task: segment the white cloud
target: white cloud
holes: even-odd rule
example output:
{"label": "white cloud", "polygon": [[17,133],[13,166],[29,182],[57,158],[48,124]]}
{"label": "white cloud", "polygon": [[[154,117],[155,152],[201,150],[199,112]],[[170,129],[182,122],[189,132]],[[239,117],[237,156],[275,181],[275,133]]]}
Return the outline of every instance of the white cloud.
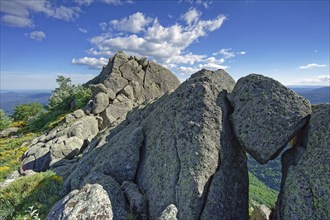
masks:
{"label": "white cloud", "polygon": [[8,26],[17,27],[32,27],[34,26],[33,22],[30,18],[26,17],[21,17],[13,15],[5,15],[1,17],[1,22],[7,24]]}
{"label": "white cloud", "polygon": [[178,70],[179,74],[189,76],[194,73],[200,70],[200,68],[192,67],[186,67],[182,66],[178,68]]}
{"label": "white cloud", "polygon": [[224,58],[227,59],[235,57],[235,53],[229,48],[230,49],[221,49],[219,52],[219,54],[223,55]]}
{"label": "white cloud", "polygon": [[318,68],[325,67],[328,65],[322,64],[310,63],[312,64],[308,64],[304,66],[300,66],[299,69],[307,69]]}
{"label": "white cloud", "polygon": [[46,39],[46,34],[42,31],[34,31],[32,32],[31,32],[27,35],[32,39],[37,41],[41,41],[45,39]]}
{"label": "white cloud", "polygon": [[[222,58],[209,57],[203,54],[196,54],[188,50],[189,46],[196,42],[201,38],[206,36],[219,29],[227,17],[219,15],[213,19],[205,20],[201,18],[193,20],[184,24],[177,23],[166,26],[161,25],[157,18],[149,18],[145,15],[141,13],[136,13],[132,15],[120,20],[99,23],[103,33],[90,39],[92,47],[86,51],[92,56],[97,57],[108,57],[120,50],[124,51],[130,55],[145,56],[169,68],[174,72],[179,74],[182,73],[186,77],[189,73],[196,72],[197,69],[206,68],[214,70],[228,68],[224,63],[226,59]],[[96,67],[102,66],[96,63],[98,58],[88,57],[78,59],[74,58],[71,63]],[[132,33],[126,33],[125,35],[121,35],[117,32],[113,30],[109,32],[111,25],[120,30],[128,30]],[[138,23],[134,28],[131,26],[133,17],[137,17]]]}
{"label": "white cloud", "polygon": [[201,14],[202,13],[197,10],[193,8],[194,9],[191,9],[185,13],[182,17],[183,21],[184,19],[188,25],[191,25],[197,22],[199,19],[201,15]]}
{"label": "white cloud", "polygon": [[108,59],[102,57],[98,59],[97,58],[85,57],[83,58],[78,58],[80,59],[73,58],[72,60],[72,64],[84,65],[88,66],[92,69],[100,69],[105,65],[108,63]]}
{"label": "white cloud", "polygon": [[34,22],[33,21],[33,14],[43,14],[49,17],[67,21],[71,21],[79,16],[80,9],[78,7],[74,7],[56,6],[52,5],[51,1],[41,0],[36,1],[0,1],[0,11],[4,14],[1,18],[1,22],[10,26],[19,27],[32,27]]}
{"label": "white cloud", "polygon": [[302,84],[307,85],[305,84],[312,85],[326,85],[330,86],[330,72],[329,74],[319,75],[311,78],[305,79],[302,80],[298,82],[298,84]]}
{"label": "white cloud", "polygon": [[[153,19],[153,22],[146,26],[146,30],[139,36],[134,34],[126,36],[118,36],[114,37],[110,35],[103,34],[93,37],[90,41],[93,46],[92,51],[99,51],[100,54],[104,54],[110,51],[113,53],[119,50],[127,51],[127,53],[144,56],[150,56],[162,63],[169,63],[179,58],[184,63],[186,63],[188,58],[191,63],[193,59],[198,60],[200,55],[194,56],[183,53],[185,49],[199,38],[205,36],[216,29],[220,28],[226,17],[220,14],[217,18],[210,20],[199,20],[194,26],[184,26],[177,24],[171,26],[165,27],[160,24],[157,19]],[[105,23],[101,23],[100,26],[104,27]],[[142,27],[140,27],[132,31],[136,31]]]}
{"label": "white cloud", "polygon": [[83,33],[87,33],[88,32],[87,29],[82,28],[78,27],[78,30]]}
{"label": "white cloud", "polygon": [[153,19],[149,17],[145,17],[145,16],[143,13],[139,12],[136,13],[131,15],[120,20],[113,20],[108,23],[113,27],[118,30],[131,32],[133,33],[137,33],[144,30],[144,27],[154,20]]}

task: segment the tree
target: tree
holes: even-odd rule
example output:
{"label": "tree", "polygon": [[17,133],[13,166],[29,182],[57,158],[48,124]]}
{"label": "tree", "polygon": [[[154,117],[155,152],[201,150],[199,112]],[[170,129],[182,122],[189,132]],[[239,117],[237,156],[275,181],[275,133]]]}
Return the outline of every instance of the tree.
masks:
{"label": "tree", "polygon": [[43,112],[28,122],[28,130],[33,131],[38,131],[45,130],[49,128],[54,125],[54,122],[58,122],[61,117],[69,112],[85,106],[90,99],[92,95],[91,89],[80,85],[73,85],[70,78],[62,76],[58,76],[56,80],[59,86],[53,91],[46,108],[47,111]]}
{"label": "tree", "polygon": [[59,87],[54,90],[49,100],[48,107],[49,110],[58,111],[64,111],[73,110],[85,106],[91,97],[92,94],[90,89],[82,86],[80,85],[73,85],[70,78],[62,76],[58,76],[56,80],[59,86]]}
{"label": "tree", "polygon": [[11,120],[5,113],[1,108],[0,111],[0,131],[4,130],[9,127],[10,123],[11,125]]}
{"label": "tree", "polygon": [[18,105],[14,107],[14,111],[12,116],[15,122],[16,121],[22,121],[26,122],[30,119],[36,116],[42,112],[43,110],[43,106],[39,103],[33,102],[26,104]]}
{"label": "tree", "polygon": [[48,109],[51,110],[60,109],[65,110],[69,110],[71,106],[72,98],[74,87],[71,83],[71,79],[67,77],[59,75],[56,81],[58,84],[60,86],[53,91],[48,103]]}

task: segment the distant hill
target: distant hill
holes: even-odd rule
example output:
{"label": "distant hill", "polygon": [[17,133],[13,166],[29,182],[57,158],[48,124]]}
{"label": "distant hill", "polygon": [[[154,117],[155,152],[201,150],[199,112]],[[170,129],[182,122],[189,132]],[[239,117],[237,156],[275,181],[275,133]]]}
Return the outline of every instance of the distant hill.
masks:
{"label": "distant hill", "polygon": [[291,88],[291,89],[307,99],[313,104],[330,103],[330,86],[326,86],[328,87],[314,88]]}
{"label": "distant hill", "polygon": [[33,102],[37,102],[46,105],[51,94],[51,92],[49,91],[1,91],[0,94],[0,108],[4,110],[8,115],[12,114],[13,110],[16,105],[24,104]]}

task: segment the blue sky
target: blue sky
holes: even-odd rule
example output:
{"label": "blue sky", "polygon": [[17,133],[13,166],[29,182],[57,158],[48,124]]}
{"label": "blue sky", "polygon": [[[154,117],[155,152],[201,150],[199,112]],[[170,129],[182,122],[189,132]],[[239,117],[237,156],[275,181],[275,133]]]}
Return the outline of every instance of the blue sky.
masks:
{"label": "blue sky", "polygon": [[99,74],[101,68],[116,51],[122,50],[131,55],[146,56],[167,67],[182,81],[201,68],[212,69],[223,68],[236,79],[251,73],[259,73],[273,78],[286,85],[329,85],[329,1],[259,1],[255,0],[239,1],[195,1],[191,0],[171,1],[78,0],[0,0],[1,38],[1,89],[53,89],[56,85],[56,75],[65,75],[71,78],[74,83],[82,83]]}

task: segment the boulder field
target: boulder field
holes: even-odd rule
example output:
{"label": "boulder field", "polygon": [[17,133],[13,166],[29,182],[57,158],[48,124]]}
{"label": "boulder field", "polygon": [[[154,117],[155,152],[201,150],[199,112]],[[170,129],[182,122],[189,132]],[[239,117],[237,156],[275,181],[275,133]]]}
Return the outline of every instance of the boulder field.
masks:
{"label": "boulder field", "polygon": [[[139,219],[157,219],[164,220],[187,219],[248,219],[248,175],[246,153],[248,153],[263,165],[278,156],[281,151],[285,151],[282,156],[282,179],[281,188],[275,210],[270,215],[274,219],[330,219],[329,203],[330,199],[330,104],[324,104],[312,107],[308,101],[271,78],[255,74],[248,75],[235,82],[230,75],[223,70],[212,71],[202,69],[181,84],[174,74],[165,68],[145,58],[130,57],[119,51],[103,69],[100,75],[86,83],[93,91],[92,99],[84,109],[77,110],[66,116],[62,123],[51,131],[35,139],[24,156],[20,170],[21,174],[30,170],[38,172],[50,169],[63,176],[65,197],[56,203],[46,219],[126,219],[132,215]],[[286,147],[291,140],[292,147]]]}

